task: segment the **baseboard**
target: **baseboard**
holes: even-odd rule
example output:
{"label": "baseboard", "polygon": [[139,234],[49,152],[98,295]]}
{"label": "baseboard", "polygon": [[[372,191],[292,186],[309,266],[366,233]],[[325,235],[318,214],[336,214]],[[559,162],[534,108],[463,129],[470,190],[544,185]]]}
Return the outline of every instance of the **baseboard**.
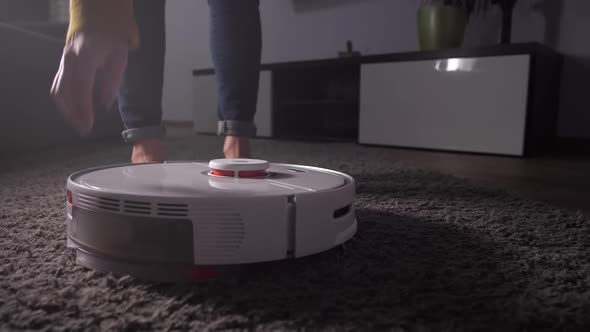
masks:
{"label": "baseboard", "polygon": [[163,120],[162,123],[165,127],[173,127],[182,128],[193,127],[193,121],[188,121],[170,120]]}
{"label": "baseboard", "polygon": [[166,136],[169,138],[174,138],[189,137],[194,135],[193,125],[193,121],[182,121],[166,120],[162,120],[162,124],[166,129]]}

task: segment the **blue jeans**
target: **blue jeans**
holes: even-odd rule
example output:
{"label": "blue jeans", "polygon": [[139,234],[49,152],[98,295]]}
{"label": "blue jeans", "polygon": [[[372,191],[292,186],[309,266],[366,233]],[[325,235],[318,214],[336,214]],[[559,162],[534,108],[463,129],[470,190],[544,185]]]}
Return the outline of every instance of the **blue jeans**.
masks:
{"label": "blue jeans", "polygon": [[[212,60],[217,82],[218,107],[216,111],[219,119],[218,134],[250,137],[256,135],[256,127],[253,121],[256,110],[261,52],[261,28],[259,8],[259,0],[209,0],[210,14],[210,44]],[[125,141],[131,143],[148,138],[160,138],[166,133],[162,124],[162,98],[166,41],[165,36],[165,0],[135,0],[134,5],[135,18],[139,27],[141,44],[139,49],[130,51],[128,63],[118,94],[119,111],[125,128],[122,134]]]}

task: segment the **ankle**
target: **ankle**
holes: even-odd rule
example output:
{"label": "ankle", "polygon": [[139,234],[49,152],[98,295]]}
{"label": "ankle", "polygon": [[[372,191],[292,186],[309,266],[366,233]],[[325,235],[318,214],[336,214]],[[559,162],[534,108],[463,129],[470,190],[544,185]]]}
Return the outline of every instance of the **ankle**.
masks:
{"label": "ankle", "polygon": [[160,139],[147,139],[139,141],[133,144],[131,159],[131,163],[141,163],[158,162],[162,162],[164,158],[162,145]]}
{"label": "ankle", "polygon": [[223,152],[226,158],[251,158],[251,153],[250,142],[248,138],[244,137],[234,136],[226,136],[224,143]]}

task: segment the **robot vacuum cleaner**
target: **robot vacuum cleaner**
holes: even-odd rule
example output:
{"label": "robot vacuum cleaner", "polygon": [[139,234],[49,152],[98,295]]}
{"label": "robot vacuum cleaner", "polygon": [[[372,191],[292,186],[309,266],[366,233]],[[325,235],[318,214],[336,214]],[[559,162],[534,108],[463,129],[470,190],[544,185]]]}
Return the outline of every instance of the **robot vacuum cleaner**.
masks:
{"label": "robot vacuum cleaner", "polygon": [[132,276],[139,279],[168,282],[216,279],[223,271],[248,264],[300,258],[325,251],[341,244],[352,238],[358,229],[354,206],[355,182],[351,176],[332,170],[308,166],[275,163],[254,159],[217,159],[208,162],[190,161],[172,161],[157,163],[112,165],[84,170],[70,175],[67,180],[66,201],[68,247],[75,249],[77,263],[94,270]]}

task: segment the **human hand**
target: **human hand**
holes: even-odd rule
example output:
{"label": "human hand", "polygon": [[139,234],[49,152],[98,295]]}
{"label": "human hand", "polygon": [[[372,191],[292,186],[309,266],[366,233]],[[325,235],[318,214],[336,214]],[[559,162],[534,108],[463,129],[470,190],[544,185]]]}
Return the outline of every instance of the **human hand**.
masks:
{"label": "human hand", "polygon": [[59,67],[53,82],[50,93],[58,109],[68,124],[78,131],[79,135],[88,135],[92,129],[94,124],[93,95],[95,84],[98,83],[98,102],[101,108],[110,110],[114,103],[120,83],[126,67],[129,47],[127,39],[116,40],[97,33],[76,32],[72,37],[69,42],[65,45]]}

